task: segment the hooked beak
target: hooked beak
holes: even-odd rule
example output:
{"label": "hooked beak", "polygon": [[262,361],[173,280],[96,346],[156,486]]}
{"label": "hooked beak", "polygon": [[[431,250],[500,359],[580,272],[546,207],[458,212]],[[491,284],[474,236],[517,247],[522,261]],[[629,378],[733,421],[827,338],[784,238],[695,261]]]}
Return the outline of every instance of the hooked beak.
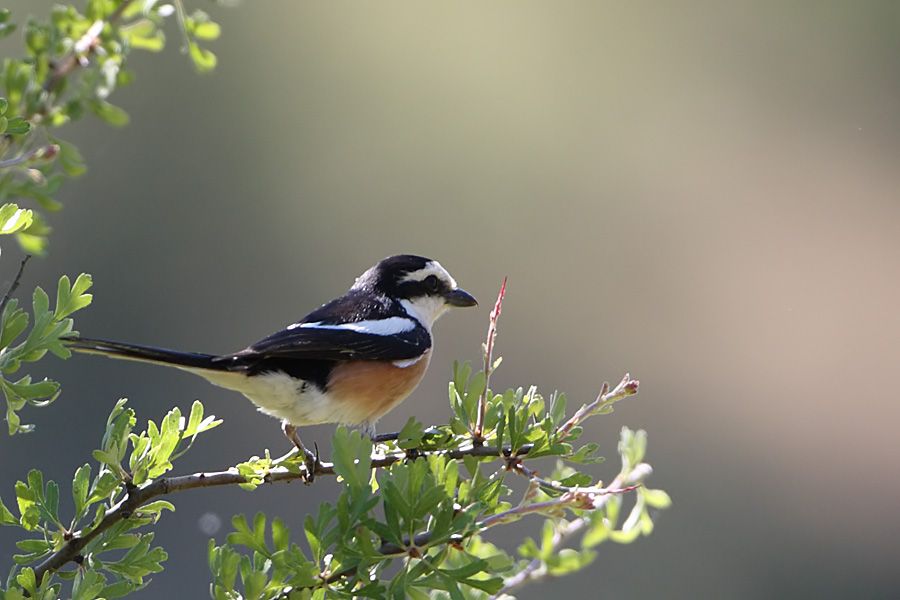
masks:
{"label": "hooked beak", "polygon": [[470,294],[461,288],[457,288],[446,293],[444,296],[446,303],[455,307],[470,307],[478,304],[476,299]]}

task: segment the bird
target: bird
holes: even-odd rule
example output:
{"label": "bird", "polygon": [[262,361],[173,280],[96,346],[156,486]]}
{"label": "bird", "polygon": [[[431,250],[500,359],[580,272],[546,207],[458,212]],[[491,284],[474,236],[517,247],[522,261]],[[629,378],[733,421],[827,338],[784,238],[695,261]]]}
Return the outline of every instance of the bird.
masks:
{"label": "bird", "polygon": [[337,423],[353,426],[374,438],[378,420],[408,397],[422,379],[430,363],[434,340],[433,331],[434,322],[452,307],[476,307],[476,298],[463,289],[438,261],[409,253],[386,257],[360,275],[346,293],[320,306],[299,320],[235,353],[217,355],[172,350],[150,346],[77,336],[64,340],[73,351],[172,367],[200,376],[214,385],[243,394],[263,413],[281,420],[282,431],[305,457],[307,480],[312,481],[319,458],[302,444],[296,428],[312,424]]}

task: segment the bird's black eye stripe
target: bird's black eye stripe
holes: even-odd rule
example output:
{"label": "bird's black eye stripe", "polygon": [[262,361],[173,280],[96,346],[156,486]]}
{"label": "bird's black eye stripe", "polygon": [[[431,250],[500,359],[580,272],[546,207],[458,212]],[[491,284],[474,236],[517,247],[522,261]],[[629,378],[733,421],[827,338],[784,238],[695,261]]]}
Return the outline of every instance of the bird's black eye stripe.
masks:
{"label": "bird's black eye stripe", "polygon": [[440,281],[436,275],[430,275],[423,280],[424,287],[431,292],[437,292],[440,286]]}

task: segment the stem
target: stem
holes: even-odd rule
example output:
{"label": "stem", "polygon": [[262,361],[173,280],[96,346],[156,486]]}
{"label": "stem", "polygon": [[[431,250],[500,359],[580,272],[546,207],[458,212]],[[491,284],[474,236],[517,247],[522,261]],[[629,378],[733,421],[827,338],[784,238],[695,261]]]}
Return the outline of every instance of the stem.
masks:
{"label": "stem", "polygon": [[560,492],[564,494],[589,495],[593,494],[602,495],[613,493],[623,493],[635,489],[641,486],[639,484],[622,487],[613,486],[609,488],[605,488],[597,486],[582,487],[578,486],[565,486],[557,481],[553,481],[541,478],[536,471],[526,466],[516,457],[509,469],[526,477],[532,482],[542,488],[553,491]]}
{"label": "stem", "polygon": [[495,305],[490,315],[489,326],[487,333],[484,349],[484,365],[485,381],[484,388],[479,398],[476,424],[473,433],[473,443],[476,445],[483,443],[483,434],[485,413],[493,362],[493,349],[497,331],[497,324],[502,308],[502,303],[505,295],[507,280],[504,276]]}
{"label": "stem", "polygon": [[627,397],[637,394],[639,387],[639,381],[631,378],[627,372],[624,377],[614,389],[609,390],[609,384],[604,382],[596,399],[589,404],[583,405],[573,416],[556,430],[560,441],[564,440],[575,426],[579,425],[597,411],[607,407]]}
{"label": "stem", "polygon": [[12,167],[27,163],[35,159],[49,159],[55,157],[60,149],[58,145],[54,144],[41,146],[15,157],[5,160],[0,161],[0,169]]}
{"label": "stem", "polygon": [[[595,510],[603,506],[606,502],[598,503],[597,497],[626,493],[635,489],[640,485],[632,485],[624,487],[595,488],[589,493],[581,493],[571,492],[557,498],[542,502],[520,505],[502,512],[492,515],[478,522],[470,533],[463,535],[454,535],[447,541],[454,542],[460,542],[466,537],[481,533],[491,527],[512,522],[526,515],[530,514],[551,512],[560,508],[568,508],[586,510]],[[431,532],[423,532],[414,536],[411,540],[405,539],[402,546],[391,543],[384,543],[379,548],[379,553],[387,555],[406,554],[412,546],[418,547],[428,545],[431,541]]]}
{"label": "stem", "polygon": [[[606,494],[597,496],[593,501],[593,510],[597,510],[605,506],[614,491],[626,491],[637,488],[643,479],[649,474],[650,469],[645,463],[635,467],[631,472],[619,474],[611,483]],[[492,596],[492,600],[498,599],[512,590],[528,583],[546,578],[548,574],[543,568],[543,561],[539,559],[533,559],[524,569],[506,580],[503,587],[496,595]],[[580,517],[557,529],[552,539],[552,545],[554,552],[558,552],[569,539],[589,526],[591,522],[590,517]]]}
{"label": "stem", "polygon": [[16,290],[19,286],[26,264],[32,256],[30,254],[26,254],[21,261],[18,271],[13,281],[7,291],[0,305],[0,316],[2,316],[9,301]]}

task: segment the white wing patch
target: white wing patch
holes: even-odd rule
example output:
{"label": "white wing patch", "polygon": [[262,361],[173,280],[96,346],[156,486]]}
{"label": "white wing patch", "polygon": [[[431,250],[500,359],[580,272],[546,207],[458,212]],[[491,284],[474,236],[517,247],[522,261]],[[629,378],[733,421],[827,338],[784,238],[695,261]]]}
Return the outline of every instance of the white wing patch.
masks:
{"label": "white wing patch", "polygon": [[342,330],[384,336],[388,336],[413,330],[416,326],[416,322],[409,318],[401,317],[390,317],[385,319],[369,320],[364,320],[350,323],[330,324],[320,322],[302,323],[297,323],[287,326],[288,330],[299,328],[333,330]]}

